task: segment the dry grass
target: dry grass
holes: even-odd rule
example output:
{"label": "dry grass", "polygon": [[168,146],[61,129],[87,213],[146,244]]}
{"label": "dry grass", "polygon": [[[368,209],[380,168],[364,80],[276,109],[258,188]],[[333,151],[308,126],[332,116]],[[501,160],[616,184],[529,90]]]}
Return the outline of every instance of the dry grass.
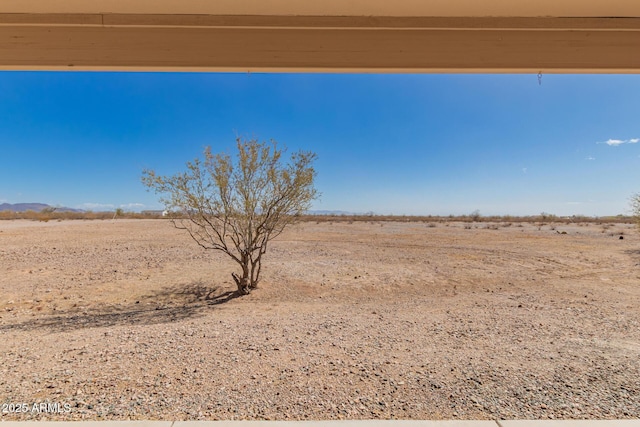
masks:
{"label": "dry grass", "polygon": [[[84,212],[44,211],[38,212],[30,210],[24,212],[0,211],[0,220],[13,220],[22,219],[45,222],[51,221],[74,220],[104,220],[116,218],[115,212],[92,212],[90,211]],[[117,215],[117,218],[138,219],[156,219],[163,217],[158,214],[146,214],[129,212],[125,212]]]}
{"label": "dry grass", "polygon": [[410,222],[439,223],[446,224],[452,222],[460,222],[471,223],[475,222],[494,223],[507,227],[513,226],[513,224],[526,223],[535,223],[541,226],[548,225],[571,224],[607,224],[610,226],[614,224],[630,224],[636,220],[631,216],[622,216],[624,215],[601,217],[594,217],[578,215],[567,217],[562,217],[548,214],[544,214],[532,216],[478,216],[474,214],[456,216],[452,215],[446,216],[412,216],[404,215],[400,216],[392,215],[308,215],[300,217],[302,221],[312,221],[318,224],[322,223],[343,222],[349,223],[360,222]]}
{"label": "dry grass", "polygon": [[[578,215],[567,217],[561,217],[549,214],[542,214],[534,216],[480,216],[473,213],[468,215],[448,216],[373,215],[369,214],[361,215],[305,215],[300,217],[301,222],[330,223],[345,223],[352,224],[356,222],[374,223],[391,222],[420,222],[425,223],[430,227],[434,227],[438,224],[448,225],[452,222],[472,223],[476,222],[489,223],[494,227],[509,227],[515,224],[530,223],[535,223],[539,226],[565,224],[595,224],[602,225],[605,230],[616,224],[629,224],[637,221],[631,216],[625,216],[593,217]],[[96,212],[88,211],[84,212],[30,211],[22,212],[0,211],[0,220],[9,220],[22,219],[45,222],[55,220],[99,220],[114,219],[115,215],[114,211]],[[163,215],[157,214],[128,212],[118,213],[117,218],[136,219],[161,219]]]}

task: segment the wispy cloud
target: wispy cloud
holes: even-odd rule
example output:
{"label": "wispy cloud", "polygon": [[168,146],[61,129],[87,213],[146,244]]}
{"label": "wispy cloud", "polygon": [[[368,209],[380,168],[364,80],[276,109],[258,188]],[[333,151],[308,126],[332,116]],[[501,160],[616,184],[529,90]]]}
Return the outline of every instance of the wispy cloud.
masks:
{"label": "wispy cloud", "polygon": [[76,207],[81,209],[98,211],[105,210],[114,210],[117,208],[136,211],[146,207],[146,205],[142,203],[130,203],[117,205],[108,203],[99,203],[87,202]]}
{"label": "wispy cloud", "polygon": [[522,168],[522,171],[525,175],[527,172],[528,168],[524,167],[526,168]]}
{"label": "wispy cloud", "polygon": [[604,143],[610,146],[617,146],[625,143],[627,141],[614,139],[609,139]]}
{"label": "wispy cloud", "polygon": [[127,204],[122,204],[118,207],[125,209],[135,209],[144,208],[145,206],[144,204],[140,203],[129,203]]}
{"label": "wispy cloud", "polygon": [[595,203],[595,200],[591,199],[587,199],[586,201],[569,201],[564,203],[567,205],[583,205],[588,204]]}
{"label": "wispy cloud", "polygon": [[95,203],[88,202],[78,206],[82,209],[96,210],[99,209],[113,209],[115,206],[113,204],[109,204]]}
{"label": "wispy cloud", "polygon": [[606,141],[602,142],[597,142],[597,144],[606,144],[610,146],[618,146],[624,144],[634,144],[640,142],[640,138],[633,138],[631,139],[626,140],[616,139],[610,139]]}
{"label": "wispy cloud", "polygon": [[590,161],[595,160],[595,158],[591,156],[586,157],[585,159]]}

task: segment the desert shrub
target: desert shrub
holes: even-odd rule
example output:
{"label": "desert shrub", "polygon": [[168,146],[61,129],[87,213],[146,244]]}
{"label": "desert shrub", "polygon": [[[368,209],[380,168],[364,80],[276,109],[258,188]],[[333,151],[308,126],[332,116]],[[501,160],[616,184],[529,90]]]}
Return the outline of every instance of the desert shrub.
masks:
{"label": "desert shrub", "polygon": [[631,203],[632,215],[633,215],[637,225],[640,227],[640,192],[639,194],[635,194],[631,199]]}
{"label": "desert shrub", "polygon": [[541,223],[542,222],[553,221],[557,218],[556,215],[547,213],[545,212],[543,212],[539,215]]}
{"label": "desert shrub", "polygon": [[283,149],[279,149],[276,142],[262,143],[256,140],[243,141],[238,138],[236,159],[226,154],[213,154],[208,146],[204,152],[204,161],[198,158],[187,164],[187,171],[171,176],[159,176],[152,170],[143,171],[142,182],[150,189],[162,195],[161,201],[169,212],[176,212],[170,217],[174,226],[187,232],[194,241],[204,249],[222,251],[239,264],[242,270],[241,275],[232,273],[239,295],[245,295],[258,286],[262,257],[266,252],[268,243],[309,209],[311,202],[318,196],[314,186],[316,173],[312,165],[317,156],[311,152],[300,151],[292,154],[288,164],[282,162]]}

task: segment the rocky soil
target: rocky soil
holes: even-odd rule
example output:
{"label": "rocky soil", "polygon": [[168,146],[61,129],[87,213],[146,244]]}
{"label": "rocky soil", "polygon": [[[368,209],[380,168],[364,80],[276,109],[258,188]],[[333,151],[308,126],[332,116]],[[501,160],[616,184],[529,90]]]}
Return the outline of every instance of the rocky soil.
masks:
{"label": "rocky soil", "polygon": [[305,223],[296,225],[271,244],[264,265],[264,277],[260,288],[247,297],[235,298],[230,274],[236,267],[221,254],[204,251],[165,220],[59,221],[55,222],[0,221],[0,400],[3,420],[248,419],[511,419],[639,418],[640,407],[640,234],[629,225],[600,225],[445,223]]}

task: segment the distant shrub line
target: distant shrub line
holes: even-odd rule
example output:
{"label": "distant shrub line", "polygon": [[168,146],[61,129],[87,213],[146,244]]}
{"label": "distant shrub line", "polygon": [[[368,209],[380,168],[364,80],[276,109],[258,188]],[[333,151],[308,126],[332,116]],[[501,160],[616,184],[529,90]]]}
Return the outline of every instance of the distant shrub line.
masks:
{"label": "distant shrub line", "polygon": [[161,214],[123,212],[119,212],[117,216],[114,212],[94,212],[88,211],[84,212],[44,211],[38,212],[30,210],[25,212],[0,211],[0,220],[7,220],[22,219],[46,222],[52,220],[99,220],[128,218],[129,219],[156,219],[163,218]]}
{"label": "distant shrub line", "polygon": [[[473,213],[468,215],[430,216],[390,215],[373,215],[369,214],[357,215],[304,215],[299,218],[303,221],[320,223],[335,222],[421,222],[428,223],[430,227],[434,227],[437,223],[458,222],[464,222],[505,223],[510,225],[521,223],[548,223],[567,224],[576,223],[580,224],[591,223],[600,224],[623,223],[631,223],[635,221],[634,217],[621,215],[615,216],[592,217],[580,215],[565,217],[548,214],[529,216],[480,216]],[[22,212],[0,211],[0,220],[6,220],[23,219],[36,221],[65,220],[94,220],[129,219],[167,219],[159,213],[147,213],[119,212],[116,216],[114,212],[42,212],[28,211]]]}
{"label": "distant shrub line", "polygon": [[515,223],[554,223],[563,224],[580,223],[584,224],[589,223],[601,224],[612,223],[633,223],[635,219],[631,216],[610,216],[594,217],[579,215],[565,217],[548,214],[535,215],[531,216],[481,216],[474,212],[468,215],[431,216],[389,215],[306,215],[301,218],[304,221],[312,221],[317,223],[324,222],[421,222],[428,223],[432,228],[436,223],[463,222],[504,223],[511,225]]}

